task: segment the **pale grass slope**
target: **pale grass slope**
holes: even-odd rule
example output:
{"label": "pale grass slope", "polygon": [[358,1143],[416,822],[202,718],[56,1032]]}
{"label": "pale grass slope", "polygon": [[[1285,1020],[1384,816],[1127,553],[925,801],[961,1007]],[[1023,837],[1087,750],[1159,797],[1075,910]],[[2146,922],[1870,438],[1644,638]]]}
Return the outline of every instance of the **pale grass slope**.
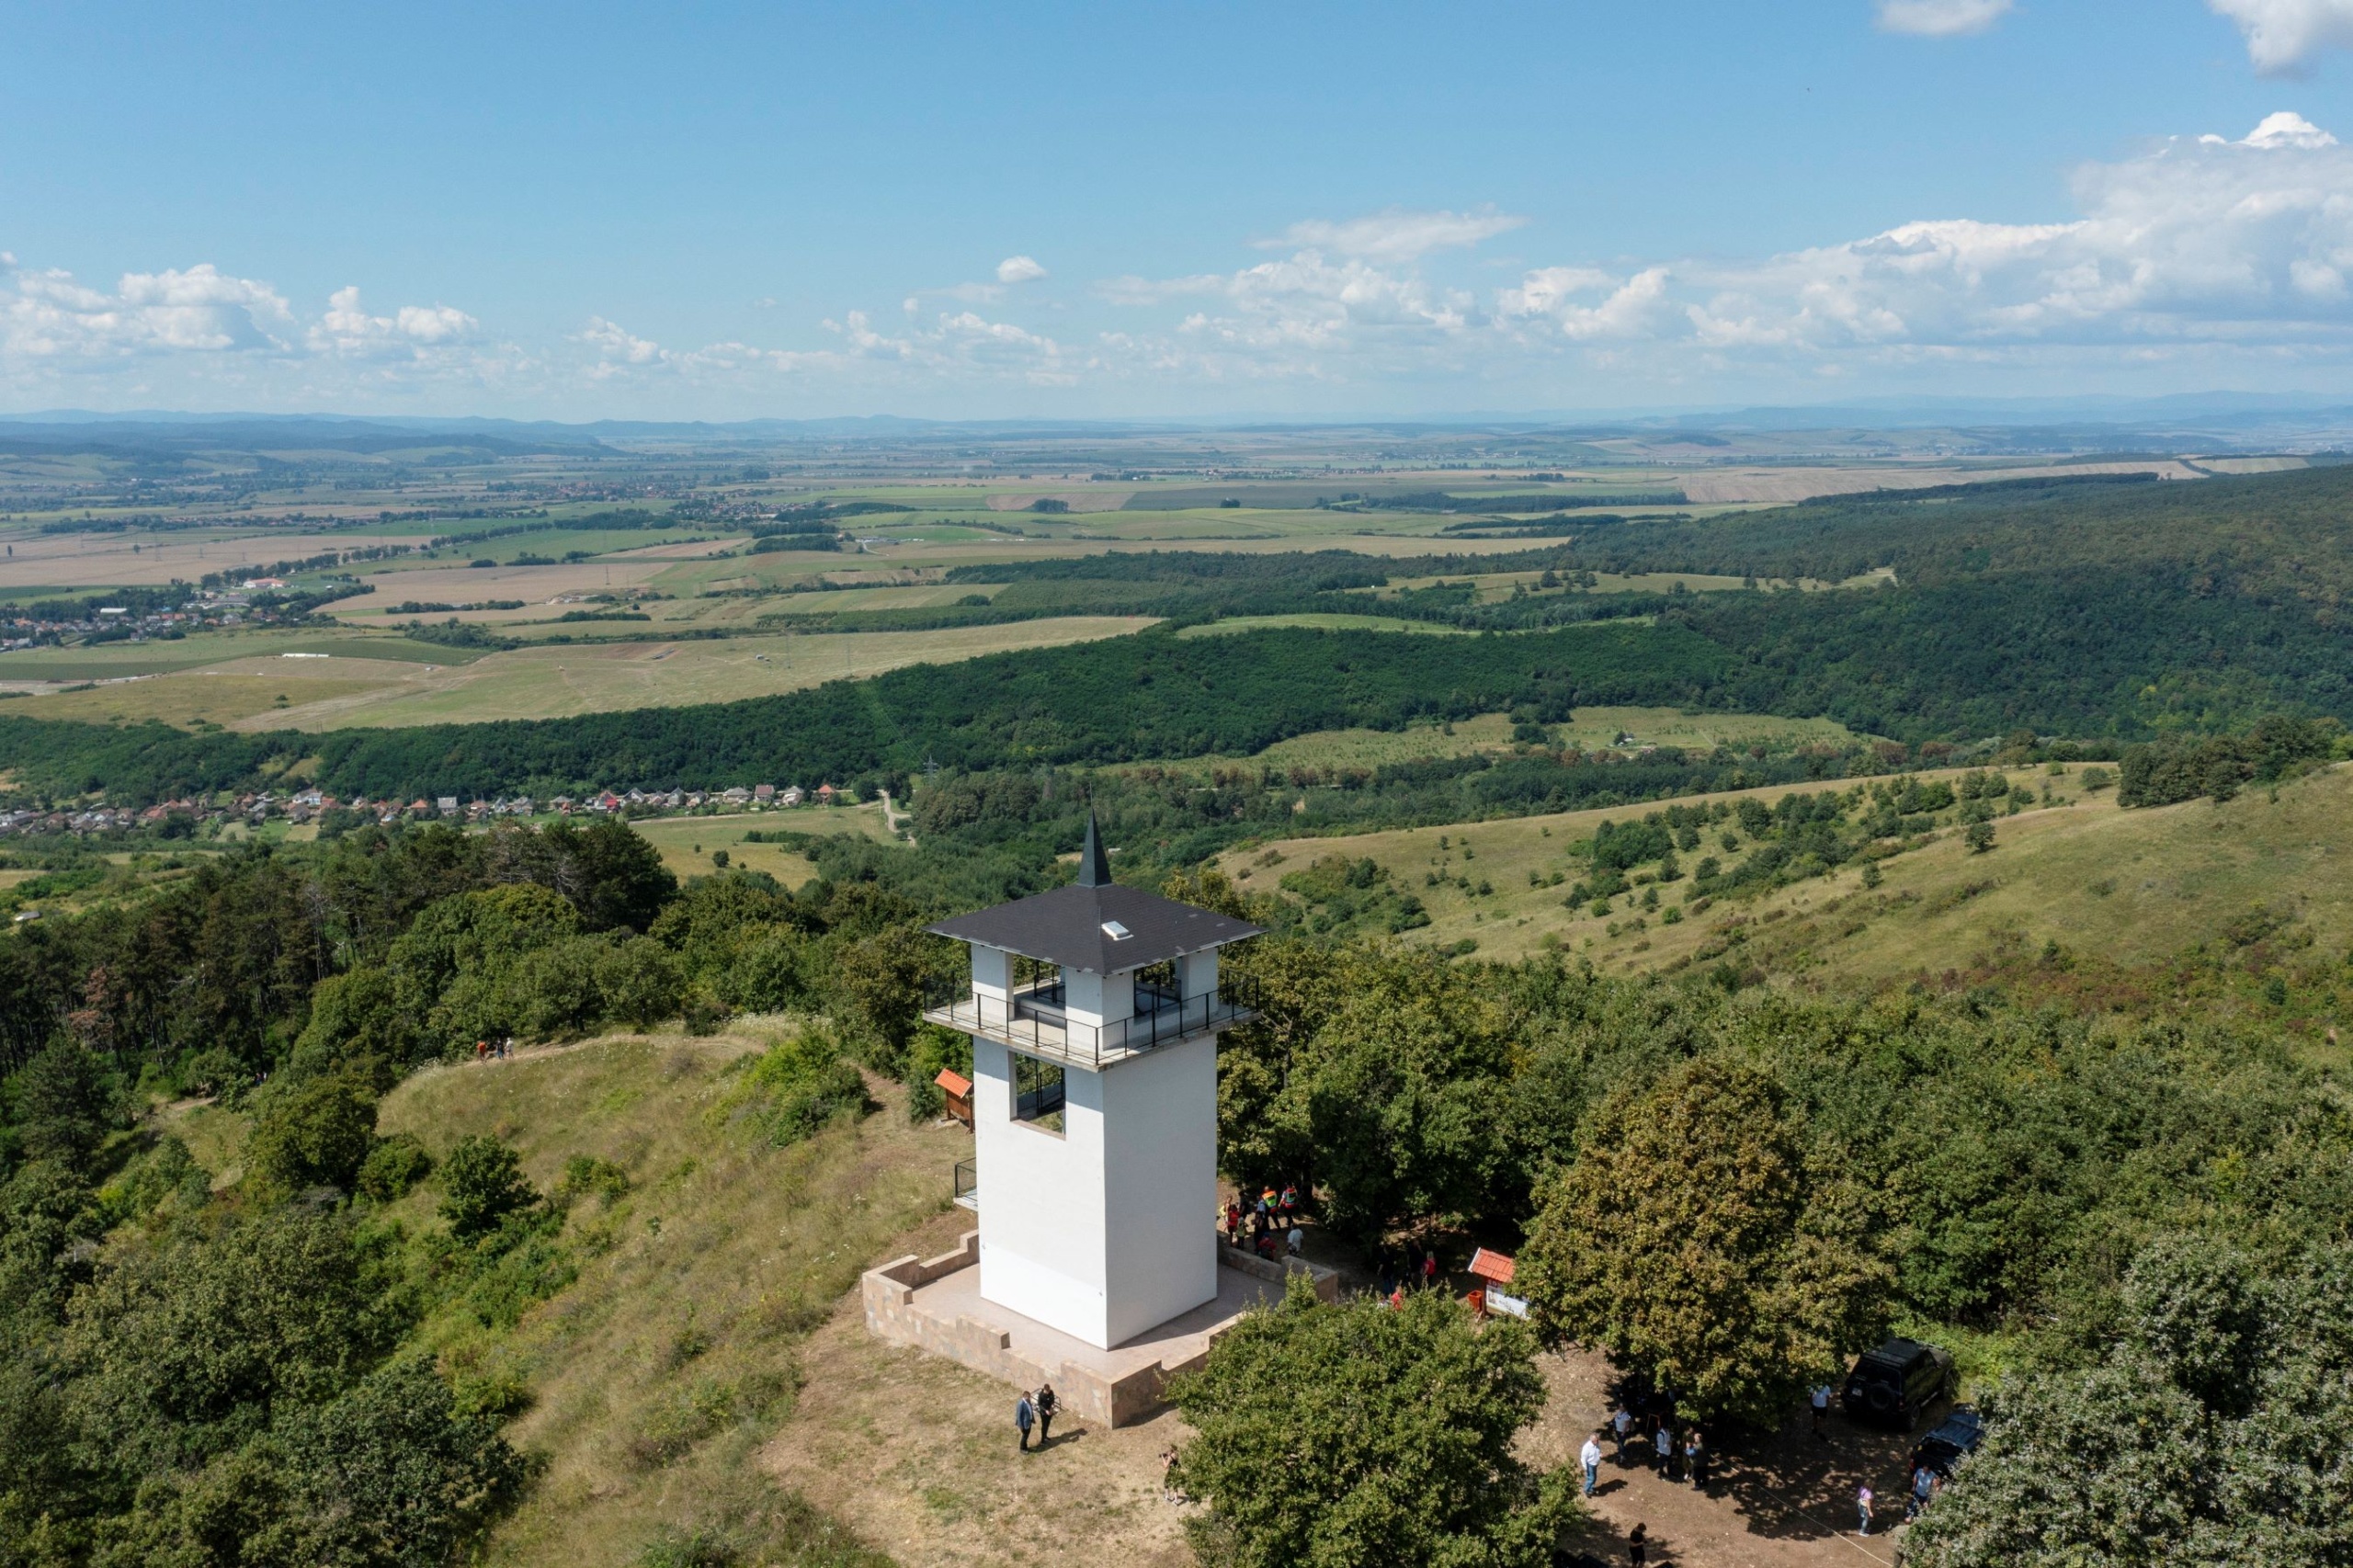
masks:
{"label": "pale grass slope", "polygon": [[[547,1462],[529,1498],[494,1534],[490,1562],[610,1568],[632,1562],[659,1530],[738,1525],[775,1513],[782,1495],[761,1482],[750,1455],[791,1409],[805,1358],[800,1343],[871,1263],[897,1250],[901,1234],[948,1207],[949,1165],[971,1147],[961,1129],[908,1125],[895,1090],[881,1086],[890,1104],[862,1123],[779,1151],[742,1130],[717,1131],[708,1119],[730,1061],[760,1046],[764,1033],[741,1032],[708,1040],[621,1037],[495,1063],[426,1070],[396,1087],[382,1105],[382,1130],[413,1132],[438,1155],[467,1133],[494,1133],[516,1145],[535,1185],[552,1189],[569,1156],[594,1154],[629,1171],[633,1189],[608,1211],[592,1199],[574,1208],[567,1236],[588,1256],[576,1282],[504,1335],[445,1318],[431,1325],[446,1360],[461,1377],[519,1379],[531,1399],[509,1436]],[[430,1192],[410,1199],[422,1222]]]}
{"label": "pale grass slope", "polygon": [[[2323,952],[2343,952],[2353,938],[2353,765],[2340,765],[2274,790],[2255,789],[2222,805],[2208,801],[2124,812],[2112,791],[2082,791],[2080,766],[2055,778],[2036,768],[2012,770],[2014,780],[2054,787],[2054,804],[1998,820],[1994,850],[1972,855],[1952,830],[1883,864],[1884,885],[1866,893],[1855,867],[1753,900],[1721,900],[1701,915],[1669,926],[1654,912],[1637,930],[1624,898],[1608,917],[1563,906],[1564,888],[1548,884],[1554,870],[1573,884],[1586,869],[1568,850],[1604,820],[1637,818],[1658,804],[1346,837],[1288,840],[1224,857],[1222,865],[1255,892],[1322,857],[1373,858],[1428,905],[1433,924],[1408,939],[1448,943],[1473,937],[1481,958],[1526,957],[1553,941],[1616,973],[1660,969],[1698,959],[1733,917],[1745,916],[1759,937],[1741,960],[1813,988],[1872,983],[1969,966],[1985,953],[2040,949],[2046,942],[2129,966],[2169,960],[2258,905],[2292,915]],[[1494,886],[1486,896],[1422,883],[1432,867]],[[1701,850],[1683,856],[1687,871],[1701,854],[1722,854],[1711,829]],[[1769,801],[1792,790],[1836,788],[1818,784],[1748,791]],[[1661,890],[1667,903],[1679,903],[1687,882]],[[1546,887],[1529,886],[1531,869],[1547,878]]]}

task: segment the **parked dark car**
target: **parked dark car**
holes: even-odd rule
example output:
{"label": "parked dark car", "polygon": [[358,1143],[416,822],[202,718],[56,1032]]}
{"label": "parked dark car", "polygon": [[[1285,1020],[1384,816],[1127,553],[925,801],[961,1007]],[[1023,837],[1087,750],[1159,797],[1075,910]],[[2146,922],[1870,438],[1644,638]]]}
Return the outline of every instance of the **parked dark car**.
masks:
{"label": "parked dark car", "polygon": [[1949,1352],[1907,1339],[1891,1338],[1879,1347],[1859,1358],[1843,1388],[1842,1403],[1849,1416],[1899,1427],[1911,1427],[1932,1403],[1953,1391],[1956,1381],[1952,1359]]}
{"label": "parked dark car", "polygon": [[1961,1460],[1979,1448],[1984,1435],[1982,1419],[1975,1411],[1956,1408],[1923,1437],[1913,1452],[1908,1469],[1915,1471],[1924,1466],[1949,1481]]}

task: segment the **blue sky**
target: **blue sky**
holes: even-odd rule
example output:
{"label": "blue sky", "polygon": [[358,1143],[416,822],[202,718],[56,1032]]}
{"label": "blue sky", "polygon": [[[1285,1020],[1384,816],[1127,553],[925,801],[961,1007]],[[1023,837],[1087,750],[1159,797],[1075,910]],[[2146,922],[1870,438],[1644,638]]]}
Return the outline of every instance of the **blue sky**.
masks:
{"label": "blue sky", "polygon": [[0,409],[170,407],[636,417],[1405,415],[2227,388],[2353,393],[2353,155],[2351,0],[1812,0],[1793,4],[1537,5],[173,7],[0,5]]}

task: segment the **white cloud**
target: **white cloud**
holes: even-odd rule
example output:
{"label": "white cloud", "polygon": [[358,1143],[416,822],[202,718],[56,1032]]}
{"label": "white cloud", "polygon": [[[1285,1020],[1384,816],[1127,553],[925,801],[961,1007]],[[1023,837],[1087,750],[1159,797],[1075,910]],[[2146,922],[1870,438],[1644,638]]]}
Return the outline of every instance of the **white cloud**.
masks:
{"label": "white cloud", "polygon": [[1877,24],[1884,31],[1922,37],[1948,38],[1984,33],[2014,8],[2013,0],[1877,0]]}
{"label": "white cloud", "polygon": [[[2286,147],[2313,149],[2337,145],[2337,138],[2292,111],[2279,111],[2266,117],[2249,135],[2234,144],[2266,149]],[[2212,142],[2222,139],[2201,136],[2200,142]]]}
{"label": "white cloud", "polygon": [[[1518,287],[1501,291],[1497,312],[1503,316],[1544,317],[1556,323],[1563,336],[1577,342],[1629,340],[1653,335],[1672,318],[1673,309],[1668,298],[1668,268],[1653,266],[1621,280],[1603,271],[1556,267],[1529,273]],[[1582,299],[1598,293],[1603,296],[1597,303],[1586,304]]]}
{"label": "white cloud", "polygon": [[2353,0],[2208,0],[2212,10],[2236,23],[2244,34],[2250,60],[2259,72],[2268,74],[2295,74],[2306,70],[2320,52],[2330,48],[2353,48]]}
{"label": "white cloud", "polygon": [[836,359],[887,363],[946,373],[1009,375],[1040,384],[1063,384],[1073,379],[1074,369],[1059,341],[1015,324],[990,320],[970,311],[939,313],[929,326],[915,326],[896,336],[878,331],[864,312],[850,312],[842,322],[826,321],[824,326],[843,340],[849,353]]}
{"label": "white cloud", "polygon": [[[1371,379],[1390,374],[1499,373],[1544,355],[1585,356],[1592,365],[1682,376],[1711,375],[1739,365],[1816,373],[1961,357],[1988,363],[2046,362],[2055,354],[2113,364],[2194,347],[2266,355],[2353,355],[2353,151],[2302,118],[2282,112],[2240,140],[2174,139],[2138,157],[2080,169],[2074,182],[2079,214],[2073,222],[2028,225],[1967,217],[1910,221],[1870,235],[1756,259],[1652,259],[1608,268],[1563,264],[1534,267],[1484,297],[1448,286],[1419,265],[1310,248],[1229,274],[1114,280],[1098,290],[1113,305],[1183,310],[1173,332],[1128,331],[1104,338],[1116,358],[1170,372]],[[1301,226],[1292,233],[1330,240],[1342,226]],[[1399,241],[1392,251],[1418,256],[1421,246]]]}
{"label": "white cloud", "polygon": [[1295,224],[1279,239],[1260,242],[1261,248],[1302,247],[1334,252],[1340,256],[1386,263],[1410,262],[1439,249],[1470,246],[1523,225],[1526,219],[1486,210],[1470,213],[1392,210],[1340,222],[1312,219]]}
{"label": "white cloud", "polygon": [[472,316],[447,306],[403,306],[390,317],[370,315],[360,307],[358,288],[347,286],[331,296],[328,310],[307,330],[306,342],[313,352],[348,356],[416,356],[428,350],[455,345],[473,336],[480,324]]}
{"label": "white cloud", "polygon": [[608,365],[644,365],[661,362],[668,357],[661,346],[651,340],[636,336],[617,324],[600,316],[591,316],[586,326],[577,336],[577,340],[594,348],[601,361]]}
{"label": "white cloud", "polygon": [[223,274],[209,263],[183,270],[124,274],[112,293],[81,285],[63,270],[21,271],[11,262],[1,266],[9,292],[0,296],[0,354],[51,360],[106,360],[156,354],[285,350],[294,317],[286,301],[266,283]]}
{"label": "white cloud", "polygon": [[320,316],[304,323],[269,283],[226,275],[211,265],[123,276],[111,292],[80,284],[65,272],[21,270],[0,261],[0,369],[11,362],[96,369],[162,357],[203,360],[248,359],[287,364],[319,358],[433,361],[445,369],[478,332],[475,318],[450,306],[403,306],[389,315],[372,315],[362,308],[357,288],[337,290]]}
{"label": "white cloud", "polygon": [[1025,255],[1015,255],[1000,262],[995,269],[995,277],[1000,283],[1010,285],[1040,279],[1048,276],[1047,269],[1031,256]]}
{"label": "white cloud", "polygon": [[1200,274],[1167,279],[1154,279],[1131,274],[1106,280],[1097,285],[1097,292],[1110,304],[1142,307],[1188,295],[1218,293],[1227,288],[1228,278],[1222,274]]}
{"label": "white cloud", "polygon": [[2083,216],[2071,223],[2020,225],[1970,220],[1915,221],[1865,238],[1745,264],[1677,264],[1673,269],[1691,329],[1701,342],[1720,347],[1771,347],[1823,353],[1856,348],[1996,348],[2053,344],[2114,347],[2199,342],[2353,347],[2353,319],[2343,310],[2343,271],[2353,263],[2353,152],[2300,119],[2276,116],[2241,142],[2177,140],[2141,158],[2079,170],[2075,184]]}

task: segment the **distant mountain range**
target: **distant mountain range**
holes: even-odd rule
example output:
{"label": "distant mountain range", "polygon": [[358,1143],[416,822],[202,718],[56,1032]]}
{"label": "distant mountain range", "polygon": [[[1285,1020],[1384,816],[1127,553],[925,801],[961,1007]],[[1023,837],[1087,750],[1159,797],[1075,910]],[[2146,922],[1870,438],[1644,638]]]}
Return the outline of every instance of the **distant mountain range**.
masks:
{"label": "distant mountain range", "polygon": [[707,422],[605,420],[581,423],[464,416],[54,410],[0,415],[0,449],[191,449],[205,447],[381,450],[449,444],[493,453],[590,449],[614,442],[717,442],[753,445],[817,440],[892,441],[982,437],[1040,440],[1222,431],[1392,430],[1400,433],[1492,429],[1595,437],[1709,433],[2001,431],[2031,437],[2031,445],[2097,449],[2161,437],[2167,445],[2246,446],[2292,440],[2302,447],[2337,436],[2353,444],[2353,401],[2304,394],[2221,391],[2141,398],[2105,396],[1991,399],[1871,398],[1830,404],[1643,411],[1502,411],[1429,417],[1301,418],[1240,415],[1216,420],[937,420],[891,415]]}

